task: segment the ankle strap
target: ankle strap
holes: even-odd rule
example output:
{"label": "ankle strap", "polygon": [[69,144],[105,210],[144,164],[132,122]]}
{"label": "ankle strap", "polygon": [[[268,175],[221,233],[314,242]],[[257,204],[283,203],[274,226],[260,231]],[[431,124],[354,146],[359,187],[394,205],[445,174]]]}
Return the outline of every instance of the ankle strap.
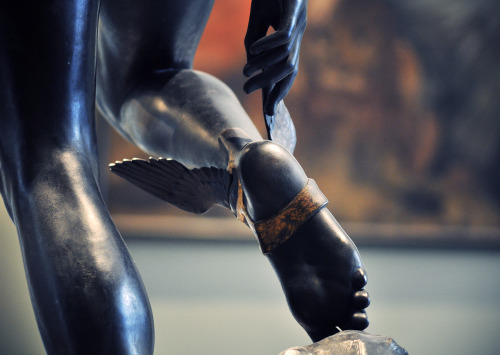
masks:
{"label": "ankle strap", "polygon": [[298,195],[283,209],[274,216],[268,219],[254,222],[246,215],[247,223],[254,232],[259,242],[262,251],[265,255],[270,252],[290,238],[299,227],[301,226],[321,209],[328,204],[328,200],[320,190],[313,179],[308,179],[307,183]]}

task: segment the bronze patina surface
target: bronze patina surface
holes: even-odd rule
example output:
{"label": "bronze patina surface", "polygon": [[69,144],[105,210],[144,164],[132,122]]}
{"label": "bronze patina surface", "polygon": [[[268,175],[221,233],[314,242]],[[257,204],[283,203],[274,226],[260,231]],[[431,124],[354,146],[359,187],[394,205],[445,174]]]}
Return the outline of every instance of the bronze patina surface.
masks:
{"label": "bronze patina surface", "polygon": [[263,253],[268,253],[289,239],[299,227],[303,225],[306,221],[318,212],[322,208],[328,204],[328,200],[320,190],[313,179],[308,179],[307,184],[299,194],[282,210],[278,214],[271,218],[253,223],[253,229],[259,241]]}

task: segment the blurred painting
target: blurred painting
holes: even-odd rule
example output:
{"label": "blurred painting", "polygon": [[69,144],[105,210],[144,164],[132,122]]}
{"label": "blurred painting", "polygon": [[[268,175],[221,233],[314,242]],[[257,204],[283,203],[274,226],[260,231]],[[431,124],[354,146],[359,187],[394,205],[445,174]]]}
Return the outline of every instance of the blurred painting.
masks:
{"label": "blurred painting", "polygon": [[[466,1],[462,0],[372,0],[313,0],[309,2],[308,25],[302,44],[300,71],[292,90],[285,100],[296,126],[298,140],[295,155],[310,177],[314,178],[329,200],[331,210],[355,241],[379,243],[475,243],[499,246],[500,239],[500,2],[493,0]],[[261,132],[265,134],[260,93],[244,94],[242,69],[245,62],[243,40],[249,15],[250,1],[217,0],[197,54],[194,68],[217,76],[233,89]],[[147,234],[152,224],[162,228],[157,233],[183,235],[185,221],[195,221],[203,227],[190,233],[218,236],[218,223],[232,218],[230,213],[221,209],[209,212],[209,216],[197,219],[148,195],[106,171],[103,175],[110,209],[125,230],[137,226],[136,234]],[[101,123],[102,150],[101,159],[106,163],[133,157],[148,158],[147,154],[132,146]],[[218,220],[211,233],[209,227],[214,219]],[[228,238],[241,232],[231,229]]]}

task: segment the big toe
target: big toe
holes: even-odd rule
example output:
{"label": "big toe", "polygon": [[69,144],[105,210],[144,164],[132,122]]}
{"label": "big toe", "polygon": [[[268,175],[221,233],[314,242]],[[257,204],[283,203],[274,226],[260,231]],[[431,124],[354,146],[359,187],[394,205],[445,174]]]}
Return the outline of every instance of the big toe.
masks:
{"label": "big toe", "polygon": [[363,289],[366,285],[368,281],[367,275],[365,269],[361,267],[357,269],[356,269],[353,275],[353,281],[352,279],[354,289],[359,290]]}

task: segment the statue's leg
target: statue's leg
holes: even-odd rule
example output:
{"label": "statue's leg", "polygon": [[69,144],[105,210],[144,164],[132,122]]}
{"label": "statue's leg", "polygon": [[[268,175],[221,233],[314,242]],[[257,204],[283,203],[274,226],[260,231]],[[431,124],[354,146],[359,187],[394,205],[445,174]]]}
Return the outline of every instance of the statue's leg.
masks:
{"label": "statue's leg", "polygon": [[26,2],[4,1],[0,4],[0,132],[0,157],[2,197],[18,230],[32,302],[40,332],[47,352],[51,354],[151,354],[153,350],[153,325],[150,306],[140,277],[102,199],[98,186],[97,157],[94,127],[95,59],[97,21],[99,0],[47,0]]}
{"label": "statue's leg", "polygon": [[[195,166],[214,166],[224,169],[228,168],[228,156],[218,140],[225,130],[239,128],[231,134],[241,134],[253,142],[241,151],[242,146],[229,146],[246,201],[250,218],[256,221],[274,216],[299,194],[306,184],[307,178],[293,156],[275,143],[262,141],[261,137],[229,88],[213,77],[190,69],[196,47],[211,7],[211,1],[163,1],[149,2],[147,7],[136,1],[103,0],[99,39],[99,59],[97,100],[101,110],[116,128],[132,142],[153,155],[173,158],[185,164]],[[266,254],[278,274],[292,312],[313,339],[318,340],[337,331],[336,326],[347,329],[365,329],[368,323],[363,309],[368,305],[368,296],[362,289],[366,283],[366,276],[356,247],[338,225],[327,209],[322,209],[293,233],[291,238]]]}
{"label": "statue's leg", "polygon": [[240,128],[254,140],[262,140],[260,135],[231,90],[223,83],[210,75],[192,70],[192,61],[213,4],[213,0],[167,1],[159,0],[146,2],[131,0],[102,0],[100,19],[97,82],[97,104],[102,113],[126,138],[152,155],[174,158],[188,165],[200,166],[209,165],[226,168],[227,157],[221,149],[218,139],[223,131],[230,128]]}

